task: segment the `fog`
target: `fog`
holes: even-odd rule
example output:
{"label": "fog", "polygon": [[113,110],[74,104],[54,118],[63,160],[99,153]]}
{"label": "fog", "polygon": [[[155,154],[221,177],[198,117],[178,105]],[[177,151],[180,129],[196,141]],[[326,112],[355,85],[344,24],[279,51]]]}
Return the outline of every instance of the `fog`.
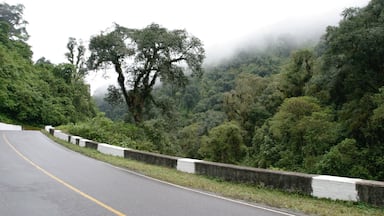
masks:
{"label": "fog", "polygon": [[207,57],[205,62],[207,65],[219,63],[220,60],[229,58],[240,51],[249,50],[262,50],[270,44],[275,42],[279,37],[289,38],[293,39],[292,43],[309,44],[316,44],[325,33],[328,26],[336,26],[341,19],[341,15],[338,13],[330,13],[323,16],[311,17],[304,19],[288,19],[264,28],[258,29],[253,32],[231,41],[221,44],[217,44],[213,46],[206,46]]}

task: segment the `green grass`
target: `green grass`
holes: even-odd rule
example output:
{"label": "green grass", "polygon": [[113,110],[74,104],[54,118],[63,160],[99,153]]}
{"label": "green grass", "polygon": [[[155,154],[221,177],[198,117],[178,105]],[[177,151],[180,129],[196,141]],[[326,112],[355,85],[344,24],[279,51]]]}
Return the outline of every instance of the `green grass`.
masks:
{"label": "green grass", "polygon": [[175,184],[215,194],[234,199],[241,200],[248,202],[261,204],[278,208],[289,209],[294,212],[297,212],[314,215],[329,215],[352,216],[371,215],[375,216],[384,215],[384,208],[379,208],[361,203],[346,202],[338,201],[333,201],[326,199],[321,199],[295,194],[249,185],[227,182],[202,176],[184,173],[173,169],[156,166],[122,158],[102,154],[95,150],[84,148],[59,140],[48,134],[44,130],[44,133],[57,142],[70,149],[95,159],[109,163],[113,165],[135,171],[144,175]]}

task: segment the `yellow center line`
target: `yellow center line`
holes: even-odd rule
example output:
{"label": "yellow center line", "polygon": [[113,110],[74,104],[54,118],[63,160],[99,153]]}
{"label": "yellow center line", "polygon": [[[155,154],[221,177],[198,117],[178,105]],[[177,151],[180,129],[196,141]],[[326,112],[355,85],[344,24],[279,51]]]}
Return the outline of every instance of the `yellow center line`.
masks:
{"label": "yellow center line", "polygon": [[79,194],[85,198],[91,201],[104,208],[118,216],[124,216],[126,215],[117,210],[100,201],[93,197],[85,193],[73,186],[52,174],[33,162],[25,156],[12,145],[4,134],[3,133],[3,138],[6,143],[22,158],[36,168],[45,174],[59,183],[65,186],[71,190]]}

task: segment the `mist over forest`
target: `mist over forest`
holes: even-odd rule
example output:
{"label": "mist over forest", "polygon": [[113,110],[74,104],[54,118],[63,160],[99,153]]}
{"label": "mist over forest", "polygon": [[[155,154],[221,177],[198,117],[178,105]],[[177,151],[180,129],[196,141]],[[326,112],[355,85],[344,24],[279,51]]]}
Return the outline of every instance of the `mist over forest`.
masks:
{"label": "mist over forest", "polygon": [[216,64],[221,61],[231,57],[239,52],[250,51],[263,50],[277,42],[279,38],[283,38],[289,41],[294,45],[300,44],[300,46],[313,46],[319,42],[321,36],[325,34],[327,26],[336,26],[340,20],[341,16],[339,13],[336,17],[334,14],[324,14],[320,17],[315,16],[313,17],[309,17],[305,19],[299,18],[292,18],[276,23],[273,25],[258,29],[253,32],[240,36],[235,40],[231,40],[223,44],[218,44],[206,47],[207,55],[205,62],[206,65]]}
{"label": "mist over forest", "polygon": [[[305,19],[291,18],[257,30],[246,34],[239,33],[239,37],[222,43],[208,45],[204,44],[206,51],[206,57],[204,61],[204,67],[211,67],[227,60],[242,52],[259,52],[276,43],[279,43],[279,40],[285,40],[285,43],[289,42],[293,46],[298,46],[302,47],[307,46],[315,46],[320,40],[321,36],[325,34],[327,26],[337,25],[341,17],[341,14],[330,13],[319,16],[310,17]],[[97,74],[90,74],[86,80],[92,85],[92,95],[100,96],[105,94],[109,85],[117,85],[116,80],[117,78],[113,72],[108,74],[108,78],[102,78],[104,73],[99,71]]]}
{"label": "mist over forest", "polygon": [[[347,8],[336,21],[332,17],[320,22],[287,22],[261,33],[256,32],[243,39],[213,50],[206,50],[202,41],[185,30],[170,29],[155,23],[139,29],[116,25],[91,37],[88,44],[83,44],[74,38],[70,38],[67,45],[67,62],[55,65],[43,58],[33,63],[31,49],[27,42],[28,34],[20,17],[23,7],[0,4],[2,10],[10,14],[10,20],[0,18],[0,101],[0,121],[25,123],[35,125],[54,125],[73,134],[97,141],[130,148],[165,154],[262,168],[353,177],[384,181],[384,138],[384,61],[384,2],[379,0],[372,0],[365,8]],[[85,77],[96,71],[107,71],[118,76],[116,85],[108,87],[108,91],[97,90],[91,99],[89,88],[84,82]],[[21,21],[14,26],[12,19]]]}

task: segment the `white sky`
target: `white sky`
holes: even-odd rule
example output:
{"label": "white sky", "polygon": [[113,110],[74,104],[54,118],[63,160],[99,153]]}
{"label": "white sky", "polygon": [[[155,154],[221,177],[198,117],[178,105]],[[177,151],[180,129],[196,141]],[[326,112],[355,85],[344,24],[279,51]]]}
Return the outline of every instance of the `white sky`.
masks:
{"label": "white sky", "polygon": [[[308,26],[310,22],[322,23],[317,25],[336,25],[340,18],[340,14],[346,7],[361,7],[366,5],[370,0],[93,0],[0,0],[9,4],[21,3],[25,6],[24,17],[29,23],[27,30],[31,37],[28,42],[32,46],[34,61],[44,56],[55,64],[65,62],[64,55],[69,36],[81,39],[87,44],[89,38],[112,26],[114,22],[126,27],[135,28],[142,28],[153,22],[157,23],[168,29],[185,29],[193,35],[201,39],[205,46],[208,59],[221,52],[226,52],[226,48],[233,49],[239,41],[252,40],[251,35],[261,34],[271,28],[277,30],[286,31],[291,28],[293,32],[302,25]],[[91,77],[91,82],[93,90],[99,85],[94,84]]]}

